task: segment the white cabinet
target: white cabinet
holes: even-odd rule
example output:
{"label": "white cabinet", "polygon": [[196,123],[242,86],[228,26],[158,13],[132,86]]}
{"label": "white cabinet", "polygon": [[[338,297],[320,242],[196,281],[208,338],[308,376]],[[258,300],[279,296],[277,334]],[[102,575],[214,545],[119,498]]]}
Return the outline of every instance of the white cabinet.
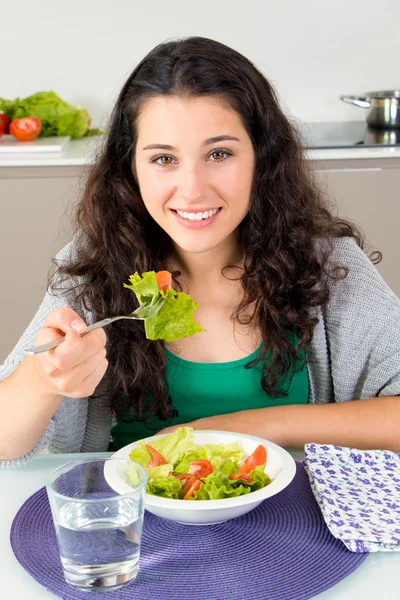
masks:
{"label": "white cabinet", "polygon": [[0,340],[0,365],[12,349],[39,306],[45,292],[49,271],[52,265],[51,260],[70,238],[71,213],[78,195],[84,168],[64,167],[14,167],[0,169],[0,277],[1,285],[0,308],[1,329]]}
{"label": "white cabinet", "polygon": [[342,161],[335,160],[325,161],[314,161],[312,165],[318,180],[325,190],[334,210],[341,216],[347,217],[363,228],[369,249],[382,251],[383,260],[376,266],[383,277],[399,297],[400,295],[400,237],[399,233],[400,225],[400,158],[385,159],[352,160]]}

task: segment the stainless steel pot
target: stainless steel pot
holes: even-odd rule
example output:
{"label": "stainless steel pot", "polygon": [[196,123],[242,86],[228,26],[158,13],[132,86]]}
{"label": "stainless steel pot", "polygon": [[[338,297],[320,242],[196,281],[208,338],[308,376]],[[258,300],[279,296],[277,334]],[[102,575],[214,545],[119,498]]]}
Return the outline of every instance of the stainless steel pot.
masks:
{"label": "stainless steel pot", "polygon": [[366,93],[361,96],[340,96],[342,101],[352,104],[362,108],[369,109],[367,117],[367,123],[371,128],[389,129],[400,128],[400,90],[389,90],[385,91],[370,92]]}

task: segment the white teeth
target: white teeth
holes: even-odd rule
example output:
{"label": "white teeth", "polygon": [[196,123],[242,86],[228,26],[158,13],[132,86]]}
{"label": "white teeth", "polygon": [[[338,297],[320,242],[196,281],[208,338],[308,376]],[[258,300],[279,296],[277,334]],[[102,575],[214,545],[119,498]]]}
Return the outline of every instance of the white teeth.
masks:
{"label": "white teeth", "polygon": [[203,212],[193,213],[194,212],[189,213],[182,211],[176,210],[177,214],[184,218],[192,221],[196,220],[197,221],[209,218],[218,212],[218,208]]}

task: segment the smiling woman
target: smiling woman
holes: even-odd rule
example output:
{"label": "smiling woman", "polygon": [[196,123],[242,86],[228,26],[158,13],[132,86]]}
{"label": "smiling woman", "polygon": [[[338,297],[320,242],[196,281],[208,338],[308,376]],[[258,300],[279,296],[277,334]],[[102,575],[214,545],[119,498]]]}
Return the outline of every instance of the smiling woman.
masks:
{"label": "smiling woman", "polygon": [[[305,160],[298,133],[280,107],[272,85],[246,57],[217,41],[197,37],[163,43],[152,50],[131,73],[120,93],[109,123],[107,138],[91,170],[77,213],[76,236],[57,256],[57,270],[38,313],[1,369],[0,375],[0,456],[3,466],[22,463],[44,447],[55,452],[107,450],[111,434],[114,449],[156,432],[188,423],[194,428],[233,431],[258,436],[282,445],[301,448],[308,442],[400,450],[400,304],[363,250],[363,236],[355,226],[331,214]],[[132,273],[168,271],[173,274],[173,289],[186,291],[198,302],[197,318],[201,331],[172,343],[147,339],[142,323],[120,320],[105,332],[99,329],[81,337],[87,323],[132,312],[135,302],[122,286]],[[24,358],[23,348],[55,339],[65,334],[65,341],[52,351]]]}

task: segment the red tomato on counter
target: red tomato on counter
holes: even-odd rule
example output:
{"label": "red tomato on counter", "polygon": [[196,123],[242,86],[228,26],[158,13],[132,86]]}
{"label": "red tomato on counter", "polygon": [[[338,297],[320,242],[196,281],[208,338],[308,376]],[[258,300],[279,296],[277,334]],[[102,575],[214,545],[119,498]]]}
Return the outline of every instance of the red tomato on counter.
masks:
{"label": "red tomato on counter", "polygon": [[9,133],[9,129],[10,119],[5,113],[0,113],[0,136],[4,134],[8,134]]}
{"label": "red tomato on counter", "polygon": [[12,120],[10,124],[10,132],[17,140],[22,141],[31,141],[37,138],[41,130],[42,123],[40,119],[36,117],[31,116],[23,118]]}

